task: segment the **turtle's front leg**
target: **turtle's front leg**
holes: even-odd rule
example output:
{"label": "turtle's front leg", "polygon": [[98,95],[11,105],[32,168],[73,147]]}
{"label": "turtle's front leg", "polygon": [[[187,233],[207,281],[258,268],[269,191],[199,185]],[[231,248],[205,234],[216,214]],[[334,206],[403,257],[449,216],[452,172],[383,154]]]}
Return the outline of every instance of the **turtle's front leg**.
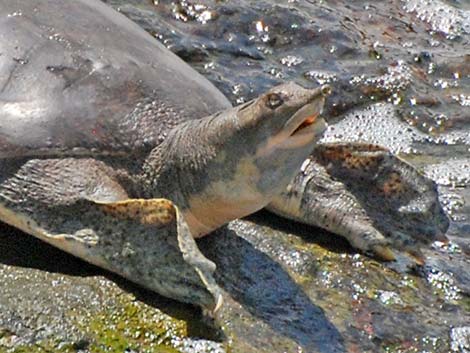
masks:
{"label": "turtle's front leg", "polygon": [[121,275],[128,279],[160,294],[177,300],[198,305],[211,310],[221,304],[219,289],[212,276],[216,266],[201,254],[177,206],[167,199],[148,199],[130,198],[112,174],[112,170],[103,163],[92,159],[68,159],[33,160],[12,169],[10,177],[0,181],[0,220],[10,224],[86,261]]}
{"label": "turtle's front leg", "polygon": [[385,260],[391,260],[395,258],[391,248],[408,251],[420,264],[424,260],[419,250],[419,246],[437,240],[446,240],[445,235],[449,222],[439,202],[435,184],[420,173],[413,167],[382,147],[368,144],[351,143],[349,144],[330,144],[318,145],[311,156],[304,163],[299,173],[284,192],[272,201],[268,209],[277,214],[298,221],[323,228],[346,238],[352,246],[366,252],[370,252]]}

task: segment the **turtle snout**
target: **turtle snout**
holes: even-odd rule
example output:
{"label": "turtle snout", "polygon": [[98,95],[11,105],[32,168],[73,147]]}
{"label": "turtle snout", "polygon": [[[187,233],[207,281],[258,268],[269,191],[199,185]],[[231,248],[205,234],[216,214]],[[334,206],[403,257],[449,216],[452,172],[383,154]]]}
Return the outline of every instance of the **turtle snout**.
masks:
{"label": "turtle snout", "polygon": [[308,102],[309,103],[318,99],[322,99],[323,100],[329,96],[332,92],[332,88],[330,85],[326,84],[319,87],[312,89],[307,89],[309,97]]}

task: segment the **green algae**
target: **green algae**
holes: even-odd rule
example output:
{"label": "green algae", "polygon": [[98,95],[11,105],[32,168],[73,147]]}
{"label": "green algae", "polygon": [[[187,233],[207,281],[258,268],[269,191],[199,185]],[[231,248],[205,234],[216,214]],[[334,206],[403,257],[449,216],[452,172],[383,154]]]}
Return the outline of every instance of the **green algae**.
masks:
{"label": "green algae", "polygon": [[11,344],[11,349],[5,344],[15,336],[7,331],[0,331],[0,353],[71,353],[83,350],[87,352],[98,353],[134,351],[145,353],[176,353],[180,352],[174,347],[174,338],[183,338],[187,336],[187,325],[185,321],[176,319],[145,304],[138,301],[130,294],[121,294],[116,299],[116,305],[96,313],[82,312],[78,309],[72,310],[69,314],[74,320],[83,339],[71,343],[58,339],[46,339],[38,341],[33,344]]}
{"label": "green algae", "polygon": [[[18,346],[11,350],[3,348],[0,348],[0,353],[74,353],[82,351],[75,345],[73,344],[62,344],[55,342],[47,341],[43,341],[32,345],[24,345]],[[101,347],[89,346],[86,351],[91,353],[112,352],[120,352],[133,351],[128,348],[119,348],[119,346],[110,346],[104,350]],[[142,352],[163,353],[177,353],[180,352],[170,347],[164,346],[153,346],[151,350],[142,350]]]}
{"label": "green algae", "polygon": [[133,299],[132,295],[121,295],[118,299],[119,305],[111,310],[107,310],[100,312],[84,321],[80,325],[82,331],[89,338],[90,344],[89,351],[102,353],[129,350],[137,350],[140,352],[151,352],[174,353],[178,352],[172,345],[172,340],[176,337],[187,337],[187,327],[185,322],[171,317],[161,312],[155,310]]}

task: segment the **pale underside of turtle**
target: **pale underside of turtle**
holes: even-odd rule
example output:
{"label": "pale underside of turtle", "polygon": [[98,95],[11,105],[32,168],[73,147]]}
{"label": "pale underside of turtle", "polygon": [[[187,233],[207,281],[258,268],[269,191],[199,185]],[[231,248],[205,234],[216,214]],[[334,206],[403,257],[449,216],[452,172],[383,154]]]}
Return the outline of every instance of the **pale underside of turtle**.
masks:
{"label": "pale underside of turtle", "polygon": [[387,259],[394,258],[390,248],[407,251],[419,256],[419,246],[441,238],[449,225],[438,201],[435,185],[410,166],[382,147],[364,144],[316,144],[324,127],[322,118],[318,117],[327,89],[306,90],[294,84],[282,85],[241,106],[232,108],[228,100],[210,83],[135,24],[99,1],[91,0],[62,1],[56,0],[3,0],[0,4],[0,220],[16,227],[70,253],[174,299],[213,308],[219,300],[218,288],[212,277],[215,266],[200,253],[193,238],[264,207],[284,217],[323,228],[343,236],[355,247]]}

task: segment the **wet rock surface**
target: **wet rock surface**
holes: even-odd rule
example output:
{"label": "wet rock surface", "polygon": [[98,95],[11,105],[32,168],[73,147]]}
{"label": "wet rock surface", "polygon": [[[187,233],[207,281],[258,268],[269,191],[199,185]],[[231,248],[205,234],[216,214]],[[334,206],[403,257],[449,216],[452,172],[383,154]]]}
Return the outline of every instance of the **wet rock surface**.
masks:
{"label": "wet rock surface", "polygon": [[177,303],[140,288],[114,275],[86,263],[3,224],[0,228],[0,292],[0,352],[107,352],[140,351],[142,347],[151,352],[221,352],[221,344],[202,338],[217,338],[217,332],[209,329],[203,321],[201,313],[194,308]]}
{"label": "wet rock surface", "polygon": [[199,242],[203,253],[217,264],[216,278],[225,295],[225,304],[212,322],[195,308],[165,299],[65,254],[6,226],[0,226],[0,352],[404,352],[468,352],[470,336],[470,167],[470,56],[470,8],[465,1],[396,0],[384,3],[360,1],[203,1],[106,0],[111,5],[136,22],[212,81],[235,104],[248,100],[277,83],[292,79],[308,87],[327,82],[334,86],[334,94],[326,108],[332,123],[324,141],[371,141],[388,147],[415,165],[438,184],[441,200],[451,220],[448,244],[436,243],[424,251],[428,261],[424,267],[411,266],[403,258],[389,265],[354,252],[344,240],[321,230],[297,224],[263,212],[240,221],[236,221]]}

